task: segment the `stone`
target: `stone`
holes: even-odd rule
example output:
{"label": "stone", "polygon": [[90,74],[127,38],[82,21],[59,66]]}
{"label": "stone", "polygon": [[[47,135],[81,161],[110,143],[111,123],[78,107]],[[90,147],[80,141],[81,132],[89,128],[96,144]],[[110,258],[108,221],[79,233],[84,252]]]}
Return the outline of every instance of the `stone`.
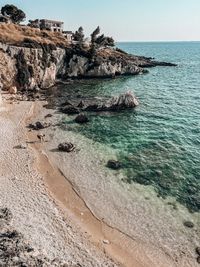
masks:
{"label": "stone", "polygon": [[189,228],[193,228],[194,227],[194,223],[190,221],[184,221],[184,223],[183,223],[185,227]]}
{"label": "stone", "polygon": [[197,259],[197,263],[200,264],[200,256],[198,256]]}
{"label": "stone", "polygon": [[63,152],[67,152],[68,153],[74,151],[75,147],[72,143],[68,142],[70,143],[64,142],[66,143],[60,143],[58,146],[58,150]]}
{"label": "stone", "polygon": [[103,244],[109,245],[110,243],[110,241],[108,240],[103,240]]}
{"label": "stone", "polygon": [[75,122],[81,124],[83,124],[89,122],[89,121],[88,117],[84,114],[80,114],[75,118]]}
{"label": "stone", "polygon": [[45,123],[38,121],[34,124],[29,124],[29,126],[28,127],[34,130],[41,130],[46,128],[50,126],[51,124],[44,122]]}
{"label": "stone", "polygon": [[54,116],[52,114],[48,114],[44,116],[46,117],[44,118],[50,118]]}
{"label": "stone", "polygon": [[17,88],[18,87],[14,86],[10,88],[9,89],[9,93],[12,94],[17,94]]}
{"label": "stone", "polygon": [[68,105],[64,107],[60,110],[64,113],[70,115],[79,114],[80,113],[79,109],[71,105]]}
{"label": "stone", "polygon": [[200,257],[200,247],[196,247],[196,252]]}
{"label": "stone", "polygon": [[82,99],[79,104],[76,106],[79,108],[83,108],[85,105]]}
{"label": "stone", "polygon": [[118,161],[114,160],[109,160],[107,163],[107,167],[111,169],[117,170],[121,168],[122,168],[122,164]]}

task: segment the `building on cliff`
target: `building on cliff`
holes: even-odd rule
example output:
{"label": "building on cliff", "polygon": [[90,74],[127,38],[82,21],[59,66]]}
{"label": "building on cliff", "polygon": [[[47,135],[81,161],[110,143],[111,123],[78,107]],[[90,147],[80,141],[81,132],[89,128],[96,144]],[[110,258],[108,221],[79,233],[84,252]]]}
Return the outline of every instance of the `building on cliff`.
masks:
{"label": "building on cliff", "polygon": [[66,39],[71,42],[73,39],[74,33],[71,31],[64,31],[62,32]]}
{"label": "building on cliff", "polygon": [[41,19],[40,22],[40,28],[43,29],[49,30],[53,32],[63,32],[64,24],[64,22],[51,20],[43,19]]}
{"label": "building on cliff", "polygon": [[51,20],[43,19],[37,19],[35,20],[29,20],[29,22],[28,26],[35,28],[38,28],[42,30],[48,30],[54,32],[61,32],[62,34],[64,27],[64,22]]}

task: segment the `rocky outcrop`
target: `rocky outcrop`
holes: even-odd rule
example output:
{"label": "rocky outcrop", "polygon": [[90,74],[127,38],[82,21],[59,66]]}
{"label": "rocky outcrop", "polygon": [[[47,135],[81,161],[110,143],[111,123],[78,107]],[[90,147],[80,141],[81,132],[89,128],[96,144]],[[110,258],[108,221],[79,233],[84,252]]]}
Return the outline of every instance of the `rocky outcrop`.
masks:
{"label": "rocky outcrop", "polygon": [[117,96],[109,98],[101,99],[96,100],[95,98],[91,99],[85,99],[85,103],[84,105],[80,107],[80,103],[77,105],[73,103],[67,101],[61,105],[61,112],[70,115],[78,114],[79,114],[77,117],[79,120],[80,116],[82,118],[88,122],[87,118],[85,115],[81,114],[78,113],[82,112],[115,112],[128,109],[132,109],[139,105],[139,103],[137,99],[133,93],[131,92],[126,92]]}
{"label": "rocky outcrop", "polygon": [[112,48],[102,47],[94,51],[89,48],[85,49],[78,46],[72,46],[63,48],[50,45],[43,45],[25,40],[20,46],[16,46],[0,43],[0,81],[2,84],[3,89],[7,90],[11,87],[16,86],[18,90],[33,90],[39,88],[45,89],[54,85],[57,79],[76,78],[97,78],[114,77],[120,75],[135,75],[143,73],[147,71],[143,67],[166,66],[170,66],[174,64],[162,62],[156,62],[149,58],[133,56],[126,53],[118,49]]}

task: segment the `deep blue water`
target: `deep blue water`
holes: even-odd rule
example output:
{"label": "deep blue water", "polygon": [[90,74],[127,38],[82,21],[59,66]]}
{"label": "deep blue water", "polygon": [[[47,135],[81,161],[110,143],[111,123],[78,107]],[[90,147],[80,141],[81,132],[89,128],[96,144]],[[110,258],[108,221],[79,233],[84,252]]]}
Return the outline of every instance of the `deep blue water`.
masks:
{"label": "deep blue water", "polygon": [[149,69],[148,74],[111,80],[99,81],[87,81],[65,87],[66,94],[74,91],[83,96],[91,96],[114,95],[130,90],[134,92],[139,99],[140,104],[135,110],[111,114],[91,115],[91,122],[86,126],[74,127],[74,131],[78,131],[87,137],[117,150],[118,158],[122,162],[124,167],[125,181],[129,183],[135,182],[147,185],[153,185],[159,197],[174,196],[180,202],[188,207],[192,211],[200,211],[200,42],[182,42],[178,43],[119,43],[117,46],[132,54],[154,57],[160,61],[167,61],[177,63],[178,67],[158,67]]}

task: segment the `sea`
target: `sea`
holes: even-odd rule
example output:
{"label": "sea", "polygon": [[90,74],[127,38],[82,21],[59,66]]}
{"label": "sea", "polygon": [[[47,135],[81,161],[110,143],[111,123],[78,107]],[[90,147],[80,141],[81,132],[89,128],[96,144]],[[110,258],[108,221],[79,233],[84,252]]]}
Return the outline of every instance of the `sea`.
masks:
{"label": "sea", "polygon": [[95,80],[88,80],[70,83],[62,86],[62,90],[52,92],[58,103],[72,95],[82,98],[105,97],[115,96],[128,91],[133,92],[139,101],[139,105],[136,109],[114,113],[88,114],[90,121],[87,125],[76,125],[73,121],[73,117],[65,122],[70,125],[70,131],[81,135],[96,144],[101,144],[115,153],[117,158],[122,163],[123,180],[124,184],[139,184],[153,188],[159,198],[173,197],[178,202],[183,205],[191,212],[200,212],[200,206],[200,42],[128,42],[124,43],[117,43],[118,47],[131,54],[155,58],[155,60],[176,63],[177,67],[160,67],[150,68],[148,73],[135,76],[119,77],[115,79]]}

